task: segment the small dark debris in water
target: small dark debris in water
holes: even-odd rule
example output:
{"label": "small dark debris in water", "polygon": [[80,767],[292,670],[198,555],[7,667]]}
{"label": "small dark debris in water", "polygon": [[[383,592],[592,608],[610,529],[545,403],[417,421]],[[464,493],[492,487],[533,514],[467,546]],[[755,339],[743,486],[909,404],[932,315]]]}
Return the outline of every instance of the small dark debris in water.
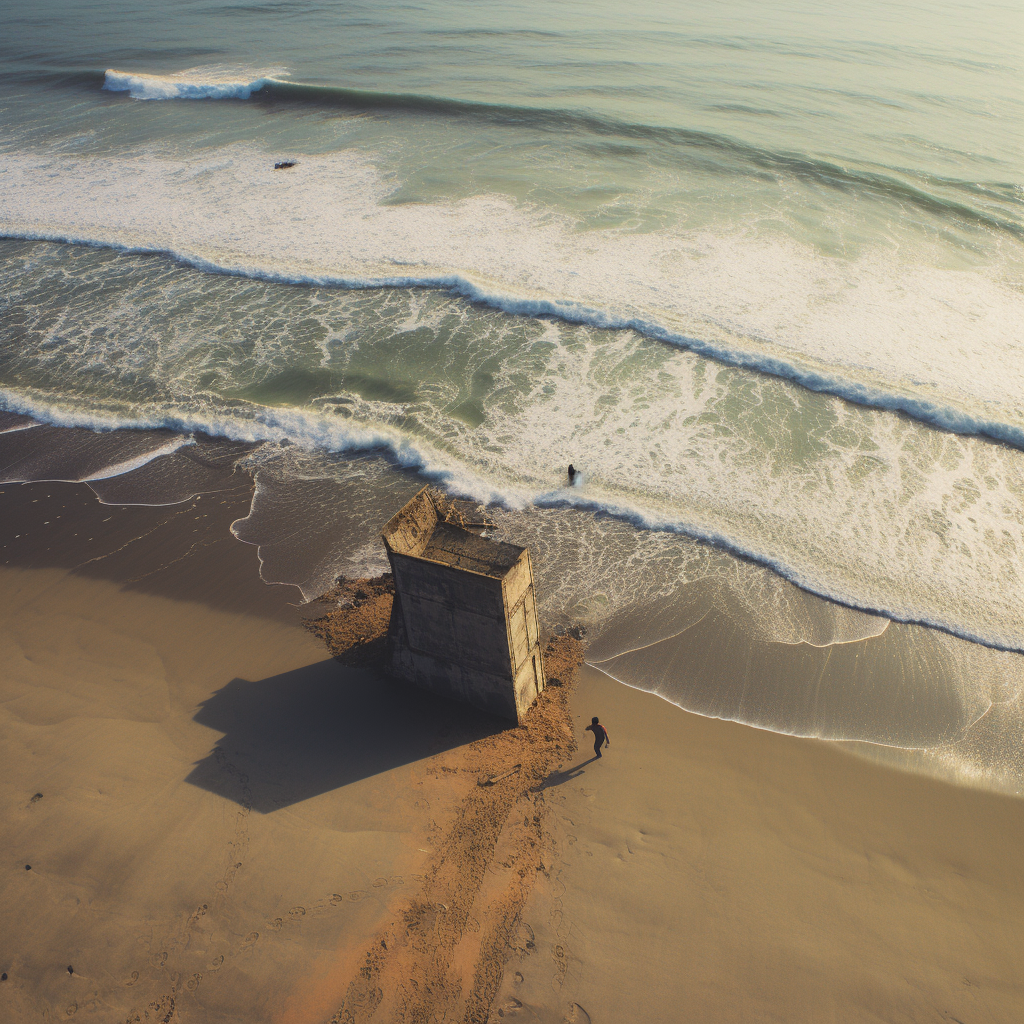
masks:
{"label": "small dark debris in water", "polygon": [[27,864],[25,866],[25,870],[27,871],[31,870],[31,865]]}
{"label": "small dark debris in water", "polygon": [[275,162],[274,169],[285,169],[293,167],[297,164],[297,161],[291,160],[284,160]]}
{"label": "small dark debris in water", "polygon": [[74,970],[72,965],[68,965],[67,970],[70,976],[74,974]]}
{"label": "small dark debris in water", "polygon": [[38,792],[32,796],[29,803],[34,803],[43,798],[43,794]]}

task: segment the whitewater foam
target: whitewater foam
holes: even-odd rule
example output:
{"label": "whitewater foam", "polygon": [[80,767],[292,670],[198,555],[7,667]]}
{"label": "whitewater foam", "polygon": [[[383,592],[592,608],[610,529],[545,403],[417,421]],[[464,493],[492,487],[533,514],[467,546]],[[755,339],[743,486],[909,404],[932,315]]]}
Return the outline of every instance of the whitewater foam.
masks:
{"label": "whitewater foam", "polygon": [[121,461],[116,461],[101,469],[80,478],[79,482],[86,483],[97,482],[128,474],[147,465],[157,459],[175,453],[193,442],[188,438],[180,437],[169,439],[165,445]]}
{"label": "whitewater foam", "polygon": [[[109,257],[103,257],[61,326],[42,316],[35,350],[28,344],[29,321],[67,286],[67,259],[45,275],[20,309],[21,358],[54,384],[51,392],[8,386],[9,409],[91,429],[162,428],[339,453],[375,450],[457,493],[509,507],[573,504],[630,521],[642,530],[686,533],[759,561],[814,593],[900,621],[926,623],[1007,650],[1023,647],[1014,549],[1024,549],[1024,527],[1014,498],[1022,478],[1019,456],[998,446],[950,435],[982,433],[1024,448],[1022,298],[1011,282],[1015,258],[957,271],[928,262],[929,252],[889,254],[873,248],[847,260],[753,225],[738,229],[587,230],[565,215],[491,195],[444,203],[400,202],[375,159],[354,150],[304,156],[292,174],[275,173],[267,153],[248,145],[198,150],[189,159],[137,152],[120,159],[13,152],[0,179],[0,221],[9,236],[75,240],[126,252],[161,253],[218,276],[180,290],[171,264],[125,257],[119,266],[139,280],[111,313]],[[331,394],[352,351],[380,349],[365,368],[381,392],[419,396],[374,407],[361,395]],[[236,329],[260,307],[231,277],[325,288],[259,289],[273,314]],[[942,434],[810,392],[911,414],[950,432]],[[569,494],[552,489],[570,458],[586,472],[587,486]],[[278,377],[289,380],[278,405],[246,390],[248,384]],[[447,363],[467,350],[496,383],[480,398],[474,367]],[[280,324],[318,322],[313,350]],[[690,352],[773,376],[742,374],[706,365]],[[430,326],[439,318],[459,333],[454,347]],[[394,375],[406,331],[411,334],[408,368]],[[8,278],[11,293],[31,287],[21,270]],[[223,395],[196,368],[216,368]],[[517,315],[516,323],[482,306]]]}
{"label": "whitewater foam", "polygon": [[[363,424],[321,411],[248,406],[245,414],[165,410],[127,416],[87,409],[74,409],[0,388],[0,407],[50,423],[108,431],[119,429],[170,430],[186,436],[198,433],[238,441],[296,445],[306,451],[339,454],[377,451],[385,454],[393,463],[468,499],[515,510],[532,506],[542,509],[575,509],[613,517],[640,530],[677,534],[695,539],[761,564],[803,589],[851,609],[901,622],[928,626],[998,650],[1024,651],[1024,639],[1005,633],[986,631],[929,610],[871,600],[867,593],[849,589],[841,580],[811,569],[805,559],[783,558],[738,536],[709,527],[705,521],[631,503],[621,492],[595,481],[584,492],[568,487],[534,490],[524,478],[517,484],[487,474],[485,465],[466,463],[427,441],[383,424]],[[131,469],[185,444],[186,440],[176,440],[149,456],[108,468],[91,478],[102,479]]]}
{"label": "whitewater foam", "polygon": [[128,92],[131,98],[141,100],[247,99],[277,79],[270,73],[246,74],[244,69],[236,67],[207,66],[189,69],[169,75],[160,75],[109,69],[105,72],[103,89],[114,92]]}
{"label": "whitewater foam", "polygon": [[871,251],[852,263],[759,231],[648,233],[580,231],[568,220],[491,195],[451,204],[389,204],[389,187],[370,158],[350,150],[306,159],[285,180],[274,174],[270,158],[247,147],[229,147],[183,161],[145,154],[119,161],[10,153],[0,188],[0,233],[10,238],[43,239],[104,246],[127,252],[164,254],[200,270],[275,282],[354,289],[423,287],[443,290],[515,315],[556,318],[603,329],[629,329],[725,363],[778,376],[855,403],[900,412],[949,432],[983,435],[1024,449],[1024,358],[1024,300],[1012,283],[1016,251],[1004,268],[948,270]]}

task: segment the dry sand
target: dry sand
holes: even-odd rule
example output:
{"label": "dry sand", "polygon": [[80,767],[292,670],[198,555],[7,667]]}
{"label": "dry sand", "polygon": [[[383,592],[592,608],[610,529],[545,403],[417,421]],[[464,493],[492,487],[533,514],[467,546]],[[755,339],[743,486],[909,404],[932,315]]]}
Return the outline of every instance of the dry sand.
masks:
{"label": "dry sand", "polygon": [[879,767],[823,742],[789,737],[689,714],[587,668],[574,698],[577,729],[595,712],[607,723],[612,744],[601,761],[554,776],[547,797],[557,821],[557,870],[525,908],[519,955],[509,964],[495,1007],[513,1021],[677,1022],[958,1022],[968,1024],[1024,1022],[1024,805],[1021,801]]}
{"label": "dry sand", "polygon": [[[238,481],[231,490],[168,510],[100,507],[82,487],[41,485],[1,489],[5,568],[0,568],[0,915],[0,1020],[266,1022],[481,1020],[639,1022],[959,1021],[964,1024],[1023,1021],[1024,804],[879,767],[830,746],[698,717],[586,669],[569,706],[569,687],[554,688],[527,730],[515,730],[335,661],[298,622],[291,591],[258,583],[255,552],[227,536],[229,520],[244,513],[248,492]],[[581,726],[596,712],[607,722],[613,745],[597,764],[572,751],[570,731],[589,756]],[[524,767],[493,787],[476,784],[510,761]]]}

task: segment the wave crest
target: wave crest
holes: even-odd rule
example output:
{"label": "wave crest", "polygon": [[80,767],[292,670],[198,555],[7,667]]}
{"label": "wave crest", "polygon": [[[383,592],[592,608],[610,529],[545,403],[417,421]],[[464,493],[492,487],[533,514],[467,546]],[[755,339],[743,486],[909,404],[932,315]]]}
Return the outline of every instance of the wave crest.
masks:
{"label": "wave crest", "polygon": [[160,75],[120,71],[116,69],[106,69],[103,89],[114,92],[128,92],[131,98],[141,100],[194,99],[249,99],[253,93],[261,90],[274,80],[271,76],[261,74],[250,77],[238,77],[239,68],[232,70],[212,68],[197,68],[169,75]]}

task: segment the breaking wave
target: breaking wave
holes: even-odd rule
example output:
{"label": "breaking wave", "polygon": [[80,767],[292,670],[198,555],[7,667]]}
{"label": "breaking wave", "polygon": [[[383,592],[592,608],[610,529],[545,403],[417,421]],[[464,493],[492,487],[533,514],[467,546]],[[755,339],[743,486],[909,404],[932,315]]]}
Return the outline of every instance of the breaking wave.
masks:
{"label": "breaking wave", "polygon": [[50,232],[5,230],[0,226],[0,238],[56,242],[104,248],[128,254],[167,256],[179,264],[210,273],[280,284],[360,290],[387,288],[420,288],[436,290],[516,316],[557,319],[566,323],[606,330],[632,330],[648,338],[693,352],[728,366],[751,370],[796,383],[809,390],[831,395],[855,404],[901,414],[952,434],[983,437],[1024,450],[1024,425],[979,416],[946,404],[851,380],[841,375],[816,370],[782,358],[681,333],[648,316],[615,314],[576,300],[518,295],[459,273],[358,276],[327,274],[300,274],[218,262],[180,250]]}
{"label": "breaking wave", "polygon": [[897,608],[871,605],[859,595],[837,590],[816,576],[723,533],[686,520],[632,506],[617,496],[583,492],[571,487],[533,491],[523,487],[499,487],[478,472],[420,438],[414,439],[387,425],[366,426],[316,409],[280,408],[253,405],[229,412],[211,411],[157,410],[131,415],[62,406],[42,398],[35,398],[0,388],[0,408],[55,426],[105,431],[125,430],[170,431],[181,436],[138,458],[94,472],[87,479],[100,480],[126,473],[160,456],[175,452],[197,434],[239,442],[290,445],[313,453],[346,454],[377,451],[396,466],[409,470],[455,495],[515,511],[531,506],[540,509],[574,509],[610,517],[646,532],[680,534],[764,566],[805,591],[851,609],[903,623],[926,626],[995,650],[1024,653],[1024,645],[1017,639],[983,634],[965,624],[930,615],[909,614]]}
{"label": "breaking wave", "polygon": [[1015,182],[971,180],[906,173],[896,169],[857,168],[807,154],[764,148],[718,133],[677,126],[640,123],[588,111],[526,106],[450,98],[427,94],[401,93],[290,81],[284,68],[261,70],[212,66],[163,75],[107,69],[102,88],[143,100],[250,99],[255,98],[361,112],[464,119],[585,136],[625,138],[676,149],[703,151],[734,163],[737,170],[748,175],[781,174],[818,187],[856,192],[970,223],[1024,240],[1024,227],[1017,216],[1024,204],[1024,198]]}
{"label": "breaking wave", "polygon": [[114,92],[128,92],[133,99],[142,100],[249,99],[253,93],[265,88],[273,79],[265,76],[238,78],[229,71],[218,72],[214,69],[201,69],[169,75],[158,75],[109,69],[105,72],[103,89]]}

